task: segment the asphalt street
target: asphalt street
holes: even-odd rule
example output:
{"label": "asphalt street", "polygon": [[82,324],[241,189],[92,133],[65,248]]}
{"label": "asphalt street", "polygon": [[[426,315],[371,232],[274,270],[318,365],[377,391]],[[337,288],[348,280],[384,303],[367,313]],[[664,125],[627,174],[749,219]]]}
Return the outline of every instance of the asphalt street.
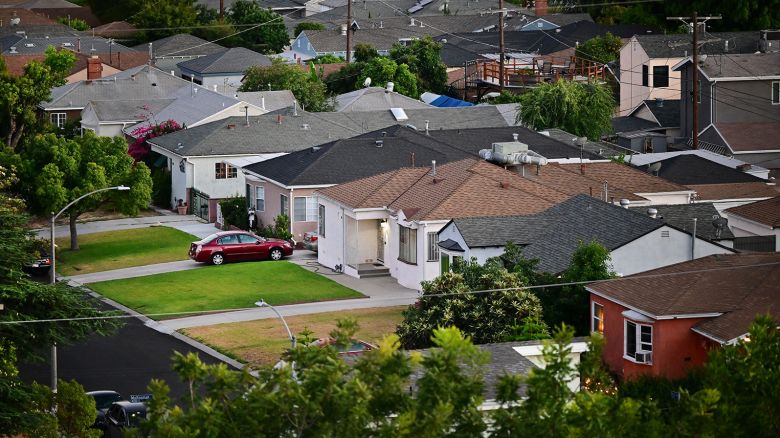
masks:
{"label": "asphalt street", "polygon": [[[205,363],[218,363],[218,360],[171,336],[159,332],[146,326],[136,318],[128,318],[115,335],[106,337],[95,335],[75,345],[58,348],[58,373],[60,378],[66,380],[75,379],[84,386],[87,391],[98,390],[114,390],[126,397],[132,394],[148,394],[147,385],[152,378],[164,379],[171,388],[170,397],[178,402],[185,393],[186,386],[171,369],[171,358],[176,350],[184,354],[195,351]],[[19,366],[22,379],[27,382],[36,381],[47,386],[50,382],[50,366],[48,361],[44,363],[24,364]]]}

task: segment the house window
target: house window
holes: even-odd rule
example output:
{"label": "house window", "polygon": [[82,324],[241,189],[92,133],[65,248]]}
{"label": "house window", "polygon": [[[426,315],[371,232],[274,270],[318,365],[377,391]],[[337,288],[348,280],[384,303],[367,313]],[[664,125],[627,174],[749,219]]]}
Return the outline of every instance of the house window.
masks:
{"label": "house window", "polygon": [[222,162],[223,163],[215,163],[215,179],[237,178],[237,168],[226,163]]}
{"label": "house window", "polygon": [[50,115],[50,119],[51,123],[61,129],[64,128],[67,116],[66,113],[53,113]]}
{"label": "house window", "polygon": [[294,221],[299,222],[312,222],[317,220],[317,205],[314,197],[294,197]]}
{"label": "house window", "polygon": [[604,332],[604,309],[602,305],[593,301],[592,306],[592,323],[591,332],[597,332],[603,334]]}
{"label": "house window", "polygon": [[772,97],[772,104],[775,105],[780,104],[780,82],[776,81],[771,84],[772,93],[771,99]]}
{"label": "house window", "polygon": [[669,86],[669,66],[653,66],[653,87],[661,88]]}
{"label": "house window", "polygon": [[428,232],[427,235],[428,248],[427,255],[427,260],[432,262],[438,261],[440,256],[439,252],[438,241],[438,233],[434,232]]}
{"label": "house window", "polygon": [[625,319],[625,356],[637,362],[644,363],[650,363],[652,351],[652,325],[640,324]]}
{"label": "house window", "polygon": [[399,260],[411,264],[417,264],[417,230],[399,225]]}
{"label": "house window", "polygon": [[289,201],[288,196],[287,196],[283,194],[281,195],[280,196],[280,214],[283,214],[288,216],[289,218]]}
{"label": "house window", "polygon": [[646,87],[649,85],[649,68],[647,65],[643,65],[642,68],[642,85]]}
{"label": "house window", "polygon": [[321,204],[319,204],[318,209],[318,234],[321,238],[325,236],[325,206]]}
{"label": "house window", "polygon": [[265,199],[264,186],[255,186],[255,207],[256,211],[265,211],[265,207],[264,203]]}

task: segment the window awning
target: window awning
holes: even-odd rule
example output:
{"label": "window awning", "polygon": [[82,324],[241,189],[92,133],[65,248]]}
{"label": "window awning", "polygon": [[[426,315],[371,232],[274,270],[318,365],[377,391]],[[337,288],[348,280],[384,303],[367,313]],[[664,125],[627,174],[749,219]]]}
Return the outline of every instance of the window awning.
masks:
{"label": "window awning", "polygon": [[631,310],[626,311],[622,312],[622,316],[633,321],[649,323],[654,323],[655,320],[645,315],[635,311]]}
{"label": "window awning", "polygon": [[447,239],[439,242],[438,245],[441,248],[448,251],[462,252],[466,252],[465,251],[459,244],[459,243],[451,239]]}

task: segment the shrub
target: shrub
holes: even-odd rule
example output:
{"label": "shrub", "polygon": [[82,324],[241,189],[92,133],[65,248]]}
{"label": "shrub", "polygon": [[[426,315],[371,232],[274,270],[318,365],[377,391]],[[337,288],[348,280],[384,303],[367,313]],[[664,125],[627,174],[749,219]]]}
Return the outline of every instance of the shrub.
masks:
{"label": "shrub", "polygon": [[152,203],[157,206],[163,208],[171,208],[171,194],[172,190],[171,173],[168,169],[164,168],[154,170],[152,174]]}
{"label": "shrub", "polygon": [[231,225],[244,230],[249,229],[246,198],[241,196],[237,196],[221,201],[219,204],[221,209],[223,220],[223,227],[228,229]]}

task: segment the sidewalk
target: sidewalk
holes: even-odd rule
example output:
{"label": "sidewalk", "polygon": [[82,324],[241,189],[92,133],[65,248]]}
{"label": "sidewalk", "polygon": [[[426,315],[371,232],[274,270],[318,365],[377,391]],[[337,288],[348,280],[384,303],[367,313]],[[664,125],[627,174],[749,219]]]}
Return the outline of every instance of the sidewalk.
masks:
{"label": "sidewalk", "polygon": [[[108,231],[141,228],[152,226],[168,226],[194,235],[200,238],[205,237],[219,230],[212,224],[207,223],[193,215],[162,215],[158,216],[129,218],[101,221],[96,221],[76,224],[79,235]],[[55,227],[55,236],[61,237],[69,234],[69,225],[59,225]],[[50,235],[50,228],[44,228],[35,231],[39,238],[48,238]]]}
{"label": "sidewalk", "polygon": [[98,282],[105,281],[138,277],[158,274],[163,273],[180,271],[198,268],[203,266],[203,264],[190,260],[183,260],[171,262],[163,263],[133,267],[119,269],[64,277],[70,282],[74,282],[81,285]]}

